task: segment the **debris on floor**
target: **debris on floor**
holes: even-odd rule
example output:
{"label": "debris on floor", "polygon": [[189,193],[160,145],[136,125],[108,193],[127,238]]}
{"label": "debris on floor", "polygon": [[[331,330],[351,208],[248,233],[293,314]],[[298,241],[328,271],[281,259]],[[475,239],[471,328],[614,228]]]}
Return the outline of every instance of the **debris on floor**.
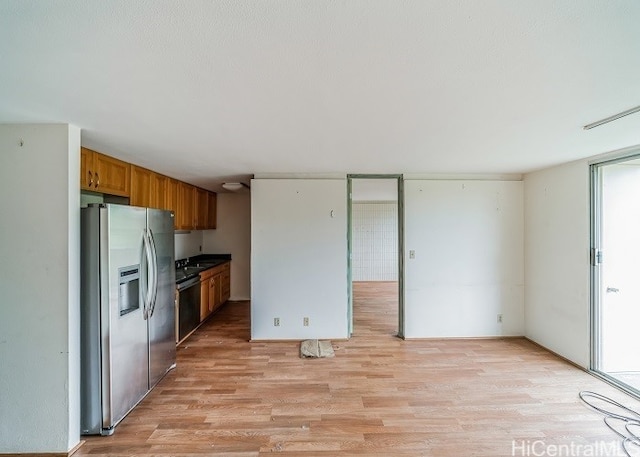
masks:
{"label": "debris on floor", "polygon": [[334,351],[330,341],[320,341],[316,339],[311,340],[306,340],[301,342],[300,349],[300,357],[305,358],[315,358],[334,357]]}

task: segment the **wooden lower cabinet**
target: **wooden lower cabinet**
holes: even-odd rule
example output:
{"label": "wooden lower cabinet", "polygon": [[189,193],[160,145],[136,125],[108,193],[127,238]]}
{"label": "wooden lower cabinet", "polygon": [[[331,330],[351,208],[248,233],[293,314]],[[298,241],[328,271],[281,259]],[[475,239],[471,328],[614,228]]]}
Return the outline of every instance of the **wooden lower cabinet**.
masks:
{"label": "wooden lower cabinet", "polygon": [[204,271],[200,275],[201,298],[200,309],[200,321],[204,320],[222,305],[230,298],[230,263],[228,262]]}
{"label": "wooden lower cabinet", "polygon": [[201,322],[208,317],[210,313],[209,304],[210,290],[211,278],[213,273],[213,269],[210,269],[200,273],[201,300],[200,307],[200,320]]}
{"label": "wooden lower cabinet", "polygon": [[219,277],[220,277],[219,273],[215,273],[210,280],[209,299],[208,301],[209,313],[211,313],[221,305],[220,299],[219,288]]}

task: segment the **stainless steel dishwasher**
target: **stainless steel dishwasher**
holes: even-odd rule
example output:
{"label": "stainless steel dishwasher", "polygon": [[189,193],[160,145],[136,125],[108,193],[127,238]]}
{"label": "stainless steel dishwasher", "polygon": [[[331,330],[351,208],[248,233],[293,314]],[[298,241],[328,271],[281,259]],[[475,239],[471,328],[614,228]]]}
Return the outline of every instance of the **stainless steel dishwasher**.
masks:
{"label": "stainless steel dishwasher", "polygon": [[198,275],[194,277],[175,284],[179,295],[177,299],[178,303],[177,309],[178,317],[176,327],[176,342],[180,342],[200,324],[200,279]]}

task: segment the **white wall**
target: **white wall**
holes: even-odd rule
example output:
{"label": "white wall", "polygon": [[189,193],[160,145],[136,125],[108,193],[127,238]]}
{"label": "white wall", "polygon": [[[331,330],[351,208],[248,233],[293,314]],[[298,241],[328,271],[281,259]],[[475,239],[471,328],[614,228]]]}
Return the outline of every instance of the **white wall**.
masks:
{"label": "white wall", "polygon": [[80,192],[78,182],[79,171],[80,129],[66,125],[17,125],[0,125],[0,211],[3,221],[0,227],[0,286],[3,295],[0,310],[0,453],[65,453],[79,443],[79,329],[79,236]]}
{"label": "white wall", "polygon": [[370,202],[374,201],[397,202],[398,198],[398,179],[376,178],[354,178],[352,181],[352,189],[351,197],[353,202],[362,202],[366,201]]}
{"label": "white wall", "polygon": [[[439,337],[474,337],[524,334],[523,265],[523,186],[521,181],[453,181],[405,180],[405,337],[410,338]],[[415,259],[409,259],[409,250],[415,250]],[[497,322],[497,314],[503,314],[503,324]]]}
{"label": "white wall", "polygon": [[[251,245],[251,276],[252,280],[251,303],[252,339],[275,339],[346,338],[348,334],[347,319],[348,304],[347,293],[347,253],[346,237],[347,229],[346,180],[278,179],[253,179],[251,193],[252,234]],[[310,317],[310,327],[303,327],[303,317]],[[273,324],[274,317],[279,317],[281,325],[276,328]]]}
{"label": "white wall", "polygon": [[396,201],[380,203],[368,202],[352,203],[352,281],[398,281],[398,224],[397,197]]}
{"label": "white wall", "polygon": [[222,254],[228,253],[232,254],[231,271],[231,300],[249,300],[251,292],[250,264],[251,260],[251,195],[247,190],[237,193],[218,193],[217,198],[217,229],[204,231],[203,238],[203,253]]}
{"label": "white wall", "polygon": [[525,219],[525,272],[526,336],[540,344],[585,368],[589,367],[590,342],[589,300],[590,292],[589,242],[590,207],[589,198],[589,169],[587,161],[579,161],[525,175],[524,183]]}
{"label": "white wall", "polygon": [[178,260],[197,255],[201,253],[200,249],[203,245],[203,231],[199,230],[195,230],[188,232],[176,233],[174,236],[174,245],[175,259]]}
{"label": "white wall", "polygon": [[[67,279],[67,308],[69,313],[67,322],[68,348],[67,392],[68,398],[68,424],[67,451],[77,446],[79,442],[80,418],[80,374],[81,370],[80,359],[80,325],[81,321],[80,308],[80,278],[81,274],[80,259],[80,190],[77,185],[77,178],[80,174],[81,129],[68,124],[67,129],[68,138],[67,153],[67,177],[66,184],[68,208],[67,227],[68,264]],[[61,307],[64,307],[61,300]]]}

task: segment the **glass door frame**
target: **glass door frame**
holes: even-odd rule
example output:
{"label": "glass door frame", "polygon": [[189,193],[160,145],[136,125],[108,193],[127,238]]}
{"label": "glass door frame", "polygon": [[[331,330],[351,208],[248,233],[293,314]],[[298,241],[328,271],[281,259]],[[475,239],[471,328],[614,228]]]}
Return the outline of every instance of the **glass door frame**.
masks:
{"label": "glass door frame", "polygon": [[600,328],[600,320],[601,298],[600,294],[601,286],[601,271],[600,264],[601,260],[602,232],[602,225],[601,221],[602,217],[602,176],[600,171],[604,163],[590,164],[590,282],[590,370],[601,375],[599,368],[602,355],[600,344],[601,333]]}

